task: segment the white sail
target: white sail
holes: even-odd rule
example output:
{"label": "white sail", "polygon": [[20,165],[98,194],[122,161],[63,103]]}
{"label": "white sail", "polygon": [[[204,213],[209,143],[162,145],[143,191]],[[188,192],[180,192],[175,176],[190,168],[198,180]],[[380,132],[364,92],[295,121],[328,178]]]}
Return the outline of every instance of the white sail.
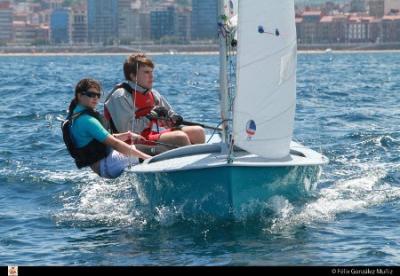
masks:
{"label": "white sail", "polygon": [[248,151],[267,158],[281,158],[288,155],[293,132],[294,118],[296,102],[296,75],[297,51],[294,4],[294,0],[239,0],[238,15],[237,88],[234,102],[233,117],[233,132],[235,144]]}

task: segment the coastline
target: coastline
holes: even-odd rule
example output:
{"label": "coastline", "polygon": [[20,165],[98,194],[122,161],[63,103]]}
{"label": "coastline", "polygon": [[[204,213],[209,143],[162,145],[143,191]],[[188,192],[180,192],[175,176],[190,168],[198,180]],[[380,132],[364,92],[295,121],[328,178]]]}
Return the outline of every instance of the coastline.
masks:
{"label": "coastline", "polygon": [[[114,56],[126,55],[133,53],[144,52],[152,56],[161,55],[218,55],[219,48],[217,44],[201,44],[197,45],[166,45],[126,46],[109,46],[105,47],[99,46],[39,46],[41,47],[30,46],[0,47],[0,56]],[[400,52],[400,42],[398,43],[372,44],[322,44],[298,45],[298,53],[303,54],[340,53],[365,53],[388,52]]]}
{"label": "coastline", "polygon": [[[105,52],[99,53],[83,52],[56,52],[58,53],[50,52],[42,52],[38,53],[26,52],[22,52],[18,53],[0,53],[0,56],[126,56],[130,54],[126,52]],[[217,51],[213,52],[177,52],[172,54],[167,52],[146,52],[147,54],[151,56],[164,55],[218,55]]]}
{"label": "coastline", "polygon": [[[108,52],[98,53],[86,53],[56,52],[58,53],[50,52],[42,52],[38,53],[24,52],[20,52],[18,53],[0,53],[0,57],[22,57],[27,56],[31,57],[35,56],[39,57],[44,56],[126,56],[130,53],[122,52],[114,52],[106,53]],[[400,53],[400,50],[396,49],[392,50],[334,50],[330,51],[322,50],[298,50],[298,54],[312,55],[313,54],[341,54],[376,53]],[[217,55],[220,53],[216,52],[178,52],[173,54],[166,52],[146,52],[149,56],[172,55],[195,55],[199,56],[204,55],[204,56]]]}

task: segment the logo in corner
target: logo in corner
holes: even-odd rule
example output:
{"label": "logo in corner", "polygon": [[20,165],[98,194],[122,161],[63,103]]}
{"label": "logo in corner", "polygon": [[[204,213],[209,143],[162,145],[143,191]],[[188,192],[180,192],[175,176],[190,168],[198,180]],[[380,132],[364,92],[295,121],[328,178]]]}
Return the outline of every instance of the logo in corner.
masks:
{"label": "logo in corner", "polygon": [[246,132],[248,139],[251,139],[256,133],[256,124],[254,120],[249,120],[246,125]]}
{"label": "logo in corner", "polygon": [[18,276],[18,266],[8,266],[8,276]]}

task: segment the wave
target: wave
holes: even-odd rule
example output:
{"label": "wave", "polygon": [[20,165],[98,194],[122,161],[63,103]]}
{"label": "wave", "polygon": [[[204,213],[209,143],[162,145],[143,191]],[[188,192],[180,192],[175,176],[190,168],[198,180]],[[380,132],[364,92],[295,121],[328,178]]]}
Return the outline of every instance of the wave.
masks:
{"label": "wave", "polygon": [[335,220],[338,215],[348,213],[359,213],[368,212],[369,208],[377,206],[400,199],[400,188],[395,184],[388,181],[388,175],[397,171],[400,166],[395,166],[390,169],[385,163],[378,166],[365,163],[364,172],[357,177],[350,179],[343,179],[343,175],[338,172],[339,180],[336,180],[333,184],[326,188],[321,189],[317,199],[311,202],[307,203],[301,208],[297,208],[284,198],[277,198],[273,199],[272,203],[275,208],[275,217],[270,225],[264,230],[270,233],[276,233],[289,232],[294,229],[305,226],[311,226],[320,223],[327,223]]}
{"label": "wave", "polygon": [[128,179],[120,178],[116,180],[105,180],[96,176],[93,178],[80,183],[69,192],[64,194],[58,199],[62,201],[62,210],[54,215],[57,224],[89,227],[93,226],[108,225],[128,226],[138,228],[144,227],[148,222],[148,218],[140,208],[136,208],[137,198],[134,187]]}

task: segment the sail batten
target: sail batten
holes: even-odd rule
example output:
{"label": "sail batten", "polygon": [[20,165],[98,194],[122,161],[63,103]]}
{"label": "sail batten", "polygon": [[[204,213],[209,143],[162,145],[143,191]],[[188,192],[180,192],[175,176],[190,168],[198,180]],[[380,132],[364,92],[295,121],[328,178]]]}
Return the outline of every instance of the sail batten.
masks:
{"label": "sail batten", "polygon": [[294,0],[239,0],[237,34],[238,38],[237,61],[237,84],[233,110],[233,133],[235,144],[252,153],[268,158],[283,158],[289,154],[293,131],[296,102],[296,80],[297,50],[294,5]]}

